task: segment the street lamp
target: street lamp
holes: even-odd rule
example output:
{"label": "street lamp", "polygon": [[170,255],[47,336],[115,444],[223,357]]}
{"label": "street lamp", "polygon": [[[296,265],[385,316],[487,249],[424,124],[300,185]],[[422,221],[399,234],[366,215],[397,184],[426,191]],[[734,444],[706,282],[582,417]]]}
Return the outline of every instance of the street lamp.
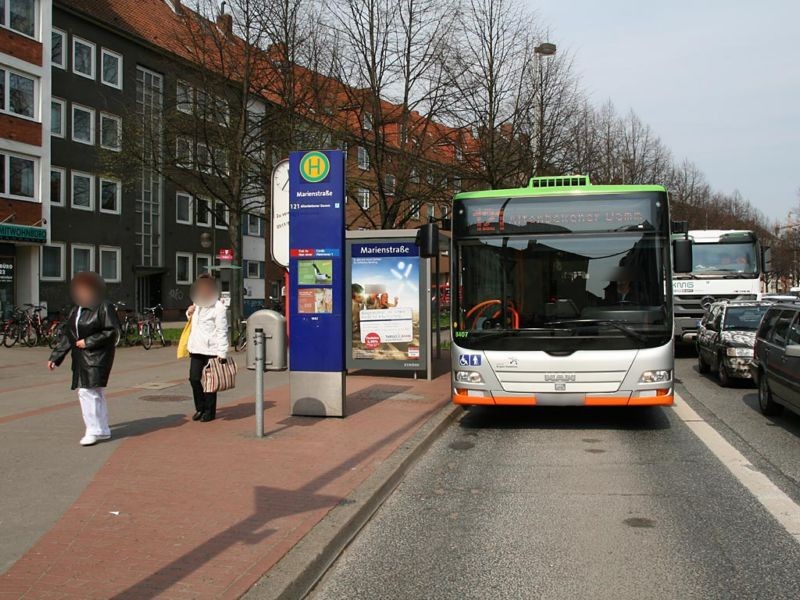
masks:
{"label": "street lamp", "polygon": [[555,55],[557,48],[555,44],[547,42],[543,42],[534,48],[534,52],[539,83],[539,103],[537,147],[537,151],[535,175],[542,175],[544,160],[544,144],[543,135],[545,116],[544,98],[542,92],[543,83],[542,57],[551,57]]}

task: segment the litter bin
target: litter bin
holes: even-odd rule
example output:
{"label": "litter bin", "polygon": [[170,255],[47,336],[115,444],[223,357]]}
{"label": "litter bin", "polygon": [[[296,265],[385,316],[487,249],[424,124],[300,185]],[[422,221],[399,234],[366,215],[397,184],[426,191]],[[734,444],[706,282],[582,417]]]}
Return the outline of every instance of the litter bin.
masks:
{"label": "litter bin", "polygon": [[276,311],[266,310],[255,311],[247,320],[247,368],[252,370],[256,369],[255,340],[256,329],[261,329],[264,334],[265,354],[264,371],[280,371],[288,369],[287,355],[286,318]]}

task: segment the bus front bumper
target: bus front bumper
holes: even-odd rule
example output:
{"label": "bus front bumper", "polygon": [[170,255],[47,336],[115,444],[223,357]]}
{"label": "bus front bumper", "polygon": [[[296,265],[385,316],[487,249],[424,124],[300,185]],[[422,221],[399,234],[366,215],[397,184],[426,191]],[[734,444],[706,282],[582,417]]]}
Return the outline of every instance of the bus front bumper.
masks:
{"label": "bus front bumper", "polygon": [[672,387],[652,390],[645,390],[634,392],[626,392],[622,391],[610,394],[554,393],[522,394],[499,394],[480,390],[457,388],[453,388],[452,399],[453,403],[466,406],[478,405],[491,406],[671,406],[675,401]]}

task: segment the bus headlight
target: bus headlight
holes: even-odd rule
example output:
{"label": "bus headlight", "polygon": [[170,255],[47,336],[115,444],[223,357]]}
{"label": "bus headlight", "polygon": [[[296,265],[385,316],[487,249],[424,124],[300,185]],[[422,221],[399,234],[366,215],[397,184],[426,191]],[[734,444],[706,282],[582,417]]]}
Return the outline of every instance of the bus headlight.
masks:
{"label": "bus headlight", "polygon": [[750,348],[740,347],[729,347],[725,350],[728,357],[752,358],[754,354],[754,350]]}
{"label": "bus headlight", "polygon": [[672,377],[672,370],[651,370],[643,372],[640,378],[640,383],[658,383],[671,381]]}
{"label": "bus headlight", "polygon": [[456,371],[455,376],[455,381],[459,383],[481,384],[483,381],[482,375],[478,372],[472,371]]}

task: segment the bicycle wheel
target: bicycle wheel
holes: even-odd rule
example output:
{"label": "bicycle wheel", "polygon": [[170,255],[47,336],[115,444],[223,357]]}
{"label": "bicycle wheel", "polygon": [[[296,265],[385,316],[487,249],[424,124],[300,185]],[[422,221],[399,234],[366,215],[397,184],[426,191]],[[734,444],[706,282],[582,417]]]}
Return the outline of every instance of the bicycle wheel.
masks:
{"label": "bicycle wheel", "polygon": [[18,342],[19,338],[19,324],[13,323],[7,326],[4,337],[3,341],[3,345],[8,348],[12,347]]}
{"label": "bicycle wheel", "polygon": [[123,337],[126,345],[131,346],[135,345],[138,335],[138,327],[136,323],[131,321],[126,321],[123,331]]}
{"label": "bicycle wheel", "polygon": [[158,321],[155,326],[155,332],[162,347],[166,347],[167,343],[163,332],[163,328],[161,323],[162,322]]}
{"label": "bicycle wheel", "polygon": [[239,330],[237,339],[234,347],[237,352],[242,352],[246,348],[247,344],[247,337],[246,328]]}
{"label": "bicycle wheel", "polygon": [[153,333],[151,325],[148,323],[142,323],[141,336],[142,345],[145,350],[149,350],[152,346],[153,340]]}
{"label": "bicycle wheel", "polygon": [[28,347],[33,347],[37,345],[39,337],[36,328],[33,324],[29,322],[23,325],[20,331],[20,338],[23,343]]}

